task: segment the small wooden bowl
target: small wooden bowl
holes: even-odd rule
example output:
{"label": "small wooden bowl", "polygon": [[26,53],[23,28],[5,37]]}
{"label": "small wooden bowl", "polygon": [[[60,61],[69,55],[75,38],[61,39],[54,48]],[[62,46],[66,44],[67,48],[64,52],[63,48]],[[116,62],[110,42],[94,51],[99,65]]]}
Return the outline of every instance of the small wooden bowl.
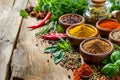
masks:
{"label": "small wooden bowl", "polygon": [[[99,32],[101,36],[109,36],[109,34],[112,30],[107,30],[107,29],[102,28],[98,25],[104,21],[109,20],[109,21],[114,21],[117,22],[117,20],[116,19],[105,19],[105,20],[99,20],[99,21],[97,21],[96,26],[99,31]],[[114,30],[114,29],[113,30]]]}
{"label": "small wooden bowl", "polygon": [[[65,14],[60,17],[58,23],[59,21],[59,25],[63,27],[64,30],[66,30],[69,26],[77,24],[81,24],[85,22],[84,16],[83,18],[82,16],[78,14],[74,14],[70,13],[72,14]],[[75,15],[81,18],[81,22],[73,24],[68,24],[63,22],[62,19],[67,16],[71,16],[69,15]]]}
{"label": "small wooden bowl", "polygon": [[120,46],[120,40],[117,40],[113,38],[113,33],[119,31],[120,31],[120,29],[115,29],[117,30],[112,30],[114,31],[110,32],[109,36],[109,40],[113,43],[114,43]]}
{"label": "small wooden bowl", "polygon": [[[72,46],[74,46],[78,47],[83,40],[88,39],[86,38],[81,38],[75,37],[70,34],[69,35],[69,31],[72,27],[73,28],[81,24],[75,24],[77,25],[73,25],[67,28],[66,33],[68,37],[68,38],[70,41]],[[96,31],[95,35],[91,37],[98,37],[99,35],[99,33],[96,27],[93,26],[88,24],[84,24],[92,28]],[[89,36],[88,38],[90,38]]]}
{"label": "small wooden bowl", "polygon": [[80,75],[80,77],[84,80],[88,80],[92,75],[93,77],[93,73],[88,76],[86,76]]}
{"label": "small wooden bowl", "polygon": [[[103,38],[99,38],[93,37],[95,38],[90,38],[85,40],[81,42],[80,47],[79,45],[80,52],[82,56],[85,61],[90,63],[93,64],[97,65],[101,64],[102,61],[112,53],[114,49],[113,44],[108,40]],[[103,53],[99,54],[93,54],[88,52],[83,49],[83,47],[82,47],[85,42],[92,40],[94,40],[95,39],[100,39],[110,44],[111,48],[109,52],[102,54]]]}

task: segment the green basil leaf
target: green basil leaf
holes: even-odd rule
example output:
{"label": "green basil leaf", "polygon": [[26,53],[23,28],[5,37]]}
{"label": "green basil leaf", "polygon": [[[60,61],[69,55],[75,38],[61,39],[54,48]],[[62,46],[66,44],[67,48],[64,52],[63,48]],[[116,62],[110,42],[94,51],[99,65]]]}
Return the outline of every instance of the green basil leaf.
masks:
{"label": "green basil leaf", "polygon": [[111,77],[114,75],[117,75],[115,74],[119,71],[119,67],[113,64],[111,72],[107,75]]}
{"label": "green basil leaf", "polygon": [[113,63],[120,59],[120,51],[116,50],[111,54],[111,60]]}
{"label": "green basil leaf", "polygon": [[113,65],[114,64],[110,63],[106,65],[102,68],[101,72],[105,74],[109,74],[112,70]]}
{"label": "green basil leaf", "polygon": [[61,52],[59,56],[58,57],[54,57],[54,63],[56,64],[62,60],[64,56],[64,52]]}
{"label": "green basil leaf", "polygon": [[110,56],[109,56],[101,63],[105,64],[112,63],[111,58],[110,60]]}
{"label": "green basil leaf", "polygon": [[25,19],[28,15],[28,13],[24,10],[20,10],[20,16],[25,17]]}
{"label": "green basil leaf", "polygon": [[49,47],[44,50],[45,53],[54,53],[52,52],[56,51],[57,47],[56,49],[56,45],[52,45],[54,46]]}
{"label": "green basil leaf", "polygon": [[119,67],[119,71],[120,69],[120,59],[118,60],[114,63],[114,64]]}

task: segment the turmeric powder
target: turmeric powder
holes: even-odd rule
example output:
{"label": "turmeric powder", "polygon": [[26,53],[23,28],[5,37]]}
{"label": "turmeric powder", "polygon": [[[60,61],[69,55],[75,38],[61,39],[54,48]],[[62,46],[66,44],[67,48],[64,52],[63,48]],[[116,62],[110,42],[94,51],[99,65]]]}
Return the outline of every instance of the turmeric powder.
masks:
{"label": "turmeric powder", "polygon": [[70,29],[69,32],[69,34],[75,37],[81,38],[85,38],[94,36],[96,32],[94,29],[86,25],[79,25],[75,27]]}

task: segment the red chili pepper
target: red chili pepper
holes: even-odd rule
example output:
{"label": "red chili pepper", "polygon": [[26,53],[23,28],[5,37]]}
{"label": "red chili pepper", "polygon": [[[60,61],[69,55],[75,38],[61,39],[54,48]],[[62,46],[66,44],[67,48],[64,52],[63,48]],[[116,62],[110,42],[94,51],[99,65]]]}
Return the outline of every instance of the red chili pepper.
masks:
{"label": "red chili pepper", "polygon": [[28,27],[29,28],[35,29],[44,25],[45,25],[46,21],[50,19],[51,15],[51,14],[52,13],[48,12],[45,18],[37,25]]}
{"label": "red chili pepper", "polygon": [[59,40],[57,39],[66,37],[66,34],[54,32],[52,33],[50,33],[46,35],[40,35],[40,37],[45,39],[52,40]]}

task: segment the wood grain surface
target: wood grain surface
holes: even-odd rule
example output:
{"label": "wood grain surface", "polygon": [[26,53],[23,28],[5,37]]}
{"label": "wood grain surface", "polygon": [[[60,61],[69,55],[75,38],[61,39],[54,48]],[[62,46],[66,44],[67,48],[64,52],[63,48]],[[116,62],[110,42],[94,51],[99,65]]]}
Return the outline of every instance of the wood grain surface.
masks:
{"label": "wood grain surface", "polygon": [[[27,19],[23,19],[23,20],[20,31],[19,35],[17,40],[16,49],[14,49],[12,59],[11,66],[12,74],[10,79],[12,80],[16,79],[17,80],[18,78],[26,80],[72,80],[72,72],[71,71],[67,71],[64,67],[63,69],[60,65],[55,65],[53,61],[54,60],[50,58],[50,54],[46,54],[42,51],[47,47],[50,46],[47,41],[43,42],[42,40],[35,37],[35,33],[41,30],[40,29],[40,28],[35,30],[29,31],[27,28],[27,26],[35,25],[36,24],[40,22],[41,21],[38,21],[34,18],[28,17]],[[28,6],[31,4],[32,5],[34,6],[35,4],[36,6],[37,0],[30,0],[30,4],[28,3],[27,7]],[[68,78],[68,74],[69,75],[71,76],[71,79]]]}
{"label": "wood grain surface", "polygon": [[0,80],[4,80],[8,79],[8,73],[9,75],[8,69],[9,71],[9,65],[12,54],[12,53],[16,40],[20,27],[20,25],[22,21],[22,17],[20,17],[19,13],[20,9],[25,8],[27,3],[27,0],[0,0]]}

